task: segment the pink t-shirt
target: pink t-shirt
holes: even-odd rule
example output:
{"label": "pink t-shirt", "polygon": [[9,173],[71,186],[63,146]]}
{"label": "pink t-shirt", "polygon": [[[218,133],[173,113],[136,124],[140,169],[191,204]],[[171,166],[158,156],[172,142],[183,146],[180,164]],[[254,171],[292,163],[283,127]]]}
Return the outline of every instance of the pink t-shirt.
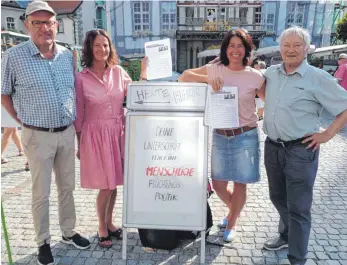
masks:
{"label": "pink t-shirt", "polygon": [[240,127],[247,126],[253,127],[257,126],[258,118],[256,114],[255,97],[257,90],[260,90],[265,79],[261,72],[248,66],[244,70],[238,71],[232,71],[227,67],[221,64],[208,64],[207,67],[208,79],[212,80],[218,77],[223,80],[225,86],[234,86],[238,87],[238,97],[239,119]]}
{"label": "pink t-shirt", "polygon": [[338,69],[335,74],[335,78],[339,79],[339,83],[346,91],[347,89],[347,64],[343,64],[338,67]]}

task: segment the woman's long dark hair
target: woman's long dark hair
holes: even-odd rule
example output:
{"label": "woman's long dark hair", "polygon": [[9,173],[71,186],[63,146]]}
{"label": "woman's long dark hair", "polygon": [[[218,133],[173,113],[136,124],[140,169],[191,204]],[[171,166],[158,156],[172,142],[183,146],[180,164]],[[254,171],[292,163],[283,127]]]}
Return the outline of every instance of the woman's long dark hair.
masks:
{"label": "woman's long dark hair", "polygon": [[99,30],[91,30],[86,33],[86,36],[83,44],[81,60],[81,65],[84,67],[91,67],[93,63],[94,56],[93,55],[93,44],[95,40],[98,35],[101,35],[107,38],[109,44],[110,50],[109,56],[106,62],[106,67],[113,66],[118,64],[118,57],[115,49],[108,34],[105,30],[97,29]]}
{"label": "woman's long dark hair", "polygon": [[227,56],[227,49],[229,45],[230,40],[232,37],[236,37],[240,38],[245,48],[245,56],[243,59],[243,65],[246,67],[251,56],[251,53],[254,47],[253,40],[252,42],[252,37],[242,29],[237,29],[235,30],[231,30],[226,33],[223,40],[221,45],[220,56],[221,63],[226,66],[230,65],[229,64],[229,60]]}

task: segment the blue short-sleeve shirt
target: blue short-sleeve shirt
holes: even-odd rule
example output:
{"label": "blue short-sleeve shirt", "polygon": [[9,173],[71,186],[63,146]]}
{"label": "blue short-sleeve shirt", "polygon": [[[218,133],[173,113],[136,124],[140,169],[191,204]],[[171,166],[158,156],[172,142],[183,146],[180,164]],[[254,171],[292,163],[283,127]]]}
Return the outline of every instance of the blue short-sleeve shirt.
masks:
{"label": "blue short-sleeve shirt", "polygon": [[275,140],[280,139],[286,141],[298,139],[310,134],[316,133],[319,128],[319,116],[323,107],[335,116],[341,113],[347,109],[347,91],[342,88],[330,74],[325,71],[309,65],[305,59],[300,66],[292,73],[286,74],[283,64],[272,66],[267,69],[265,73],[266,83],[266,93],[264,113],[264,131],[271,139]]}

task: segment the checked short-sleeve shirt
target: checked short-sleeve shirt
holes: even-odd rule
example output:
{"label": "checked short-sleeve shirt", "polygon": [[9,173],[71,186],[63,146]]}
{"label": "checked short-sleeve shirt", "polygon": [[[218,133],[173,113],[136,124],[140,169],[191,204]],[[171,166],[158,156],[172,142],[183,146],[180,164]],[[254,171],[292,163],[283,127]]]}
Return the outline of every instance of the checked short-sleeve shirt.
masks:
{"label": "checked short-sleeve shirt", "polygon": [[75,119],[75,95],[74,80],[73,57],[72,52],[62,46],[56,45],[56,50],[54,58],[49,60],[43,57],[39,50],[32,40],[30,40],[9,49],[3,54],[2,63],[2,69],[1,92],[2,94],[11,96],[19,119],[23,123],[37,127],[54,128],[71,125]]}

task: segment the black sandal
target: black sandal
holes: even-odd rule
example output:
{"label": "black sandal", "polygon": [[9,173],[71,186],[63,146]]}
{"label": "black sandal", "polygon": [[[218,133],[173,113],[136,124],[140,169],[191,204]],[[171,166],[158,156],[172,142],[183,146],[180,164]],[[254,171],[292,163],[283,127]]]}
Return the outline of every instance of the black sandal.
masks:
{"label": "black sandal", "polygon": [[25,167],[25,171],[30,171],[29,163],[27,162],[26,161]]}
{"label": "black sandal", "polygon": [[114,237],[118,240],[122,240],[123,238],[123,230],[120,228],[115,231],[108,230],[109,236]]}
{"label": "black sandal", "polygon": [[[110,236],[104,237],[99,237],[99,236],[97,233],[98,245],[99,247],[104,248],[111,248],[112,246],[112,238],[111,240]],[[111,244],[109,245],[103,244],[107,241],[111,241]]]}

